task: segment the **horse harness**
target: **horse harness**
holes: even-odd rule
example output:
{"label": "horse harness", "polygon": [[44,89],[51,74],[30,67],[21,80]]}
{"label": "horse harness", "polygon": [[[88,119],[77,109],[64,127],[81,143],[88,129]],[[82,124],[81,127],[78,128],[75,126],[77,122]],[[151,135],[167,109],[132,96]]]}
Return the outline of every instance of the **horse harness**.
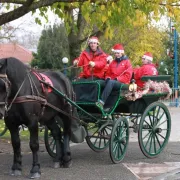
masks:
{"label": "horse harness", "polygon": [[[46,105],[47,106],[71,118],[79,120],[79,118],[77,118],[59,108],[58,108],[53,105],[49,103],[48,104],[47,98],[48,88],[52,87],[44,80],[44,79],[39,73],[35,72],[40,78],[40,80],[38,77],[39,82],[43,84],[45,88],[44,95],[46,96],[41,95],[37,88],[34,81],[33,80],[31,74],[30,76],[30,72],[34,72],[32,70],[27,72],[27,76],[24,79],[21,85],[18,90],[13,99],[9,101],[8,99],[11,91],[11,84],[6,74],[0,74],[0,79],[4,82],[6,91],[6,95],[5,100],[4,102],[0,102],[0,105],[5,105],[5,115],[8,115],[8,112],[11,108],[14,103],[20,103],[33,102],[37,102],[43,105],[40,115],[43,116],[45,109]],[[32,94],[33,95],[18,96],[18,95],[24,84],[27,78],[28,78],[30,83]],[[36,92],[39,95],[35,95],[35,90]]]}

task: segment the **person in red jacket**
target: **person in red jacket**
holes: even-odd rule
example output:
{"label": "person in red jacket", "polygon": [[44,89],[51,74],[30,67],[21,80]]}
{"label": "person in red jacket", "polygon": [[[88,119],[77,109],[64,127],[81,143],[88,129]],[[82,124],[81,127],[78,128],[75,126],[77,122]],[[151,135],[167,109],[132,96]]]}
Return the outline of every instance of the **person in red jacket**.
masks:
{"label": "person in red jacket", "polygon": [[131,63],[127,56],[125,56],[123,46],[120,44],[115,44],[112,50],[113,51],[115,55],[115,59],[111,62],[107,71],[105,77],[106,84],[101,96],[101,99],[95,104],[102,109],[107,99],[112,91],[112,89],[119,89],[121,85],[121,83],[125,84],[129,84],[131,80],[133,71]]}
{"label": "person in red jacket", "polygon": [[156,65],[152,63],[153,59],[153,57],[151,53],[150,52],[146,52],[142,57],[142,66],[138,68],[134,68],[134,78],[138,87],[142,88],[144,87],[144,83],[146,82],[141,81],[141,77],[144,76],[150,76],[154,75],[154,76],[158,75],[158,72],[156,68]]}
{"label": "person in red jacket", "polygon": [[99,46],[99,41],[97,37],[91,37],[88,41],[88,45],[87,49],[82,52],[79,58],[75,59],[73,63],[75,65],[82,67],[83,71],[80,73],[79,78],[90,79],[104,79],[104,68],[106,65],[106,58],[107,56],[102,50]]}

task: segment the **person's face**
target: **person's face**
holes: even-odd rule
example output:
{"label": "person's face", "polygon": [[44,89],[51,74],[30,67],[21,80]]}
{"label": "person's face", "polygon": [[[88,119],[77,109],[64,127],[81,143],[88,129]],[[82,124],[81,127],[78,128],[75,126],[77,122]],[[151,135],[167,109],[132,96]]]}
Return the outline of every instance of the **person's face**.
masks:
{"label": "person's face", "polygon": [[122,53],[118,52],[115,52],[114,54],[116,58],[118,58],[122,57]]}
{"label": "person's face", "polygon": [[90,44],[89,42],[89,45],[91,49],[91,50],[95,52],[97,49],[98,45],[99,44],[95,42],[91,42]]}
{"label": "person's face", "polygon": [[144,64],[148,64],[148,60],[144,58],[142,58],[142,62],[143,66]]}

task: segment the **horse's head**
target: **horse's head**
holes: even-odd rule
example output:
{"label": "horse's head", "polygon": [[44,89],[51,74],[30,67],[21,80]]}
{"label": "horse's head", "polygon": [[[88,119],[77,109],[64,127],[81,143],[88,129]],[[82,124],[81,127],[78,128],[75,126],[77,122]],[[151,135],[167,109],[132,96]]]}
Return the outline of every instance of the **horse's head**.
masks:
{"label": "horse's head", "polygon": [[10,82],[6,73],[7,61],[6,59],[2,59],[1,61],[0,59],[0,118],[4,117],[5,112],[7,109],[8,99],[9,94],[10,96]]}

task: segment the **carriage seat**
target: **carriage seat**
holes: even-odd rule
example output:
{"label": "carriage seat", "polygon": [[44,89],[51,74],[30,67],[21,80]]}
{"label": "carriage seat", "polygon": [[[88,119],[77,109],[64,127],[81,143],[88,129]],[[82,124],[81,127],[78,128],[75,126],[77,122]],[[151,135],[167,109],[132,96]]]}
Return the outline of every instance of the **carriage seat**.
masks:
{"label": "carriage seat", "polygon": [[[105,82],[104,80],[100,80],[90,81],[84,80],[86,81],[78,81],[71,83],[73,84],[73,88],[76,95],[76,102],[79,103],[94,103],[98,101],[100,99],[101,95],[102,92],[105,86]],[[118,97],[120,94],[122,97],[124,93],[128,91],[129,85],[125,84],[123,84],[119,83],[119,90],[113,90],[112,94]]]}

